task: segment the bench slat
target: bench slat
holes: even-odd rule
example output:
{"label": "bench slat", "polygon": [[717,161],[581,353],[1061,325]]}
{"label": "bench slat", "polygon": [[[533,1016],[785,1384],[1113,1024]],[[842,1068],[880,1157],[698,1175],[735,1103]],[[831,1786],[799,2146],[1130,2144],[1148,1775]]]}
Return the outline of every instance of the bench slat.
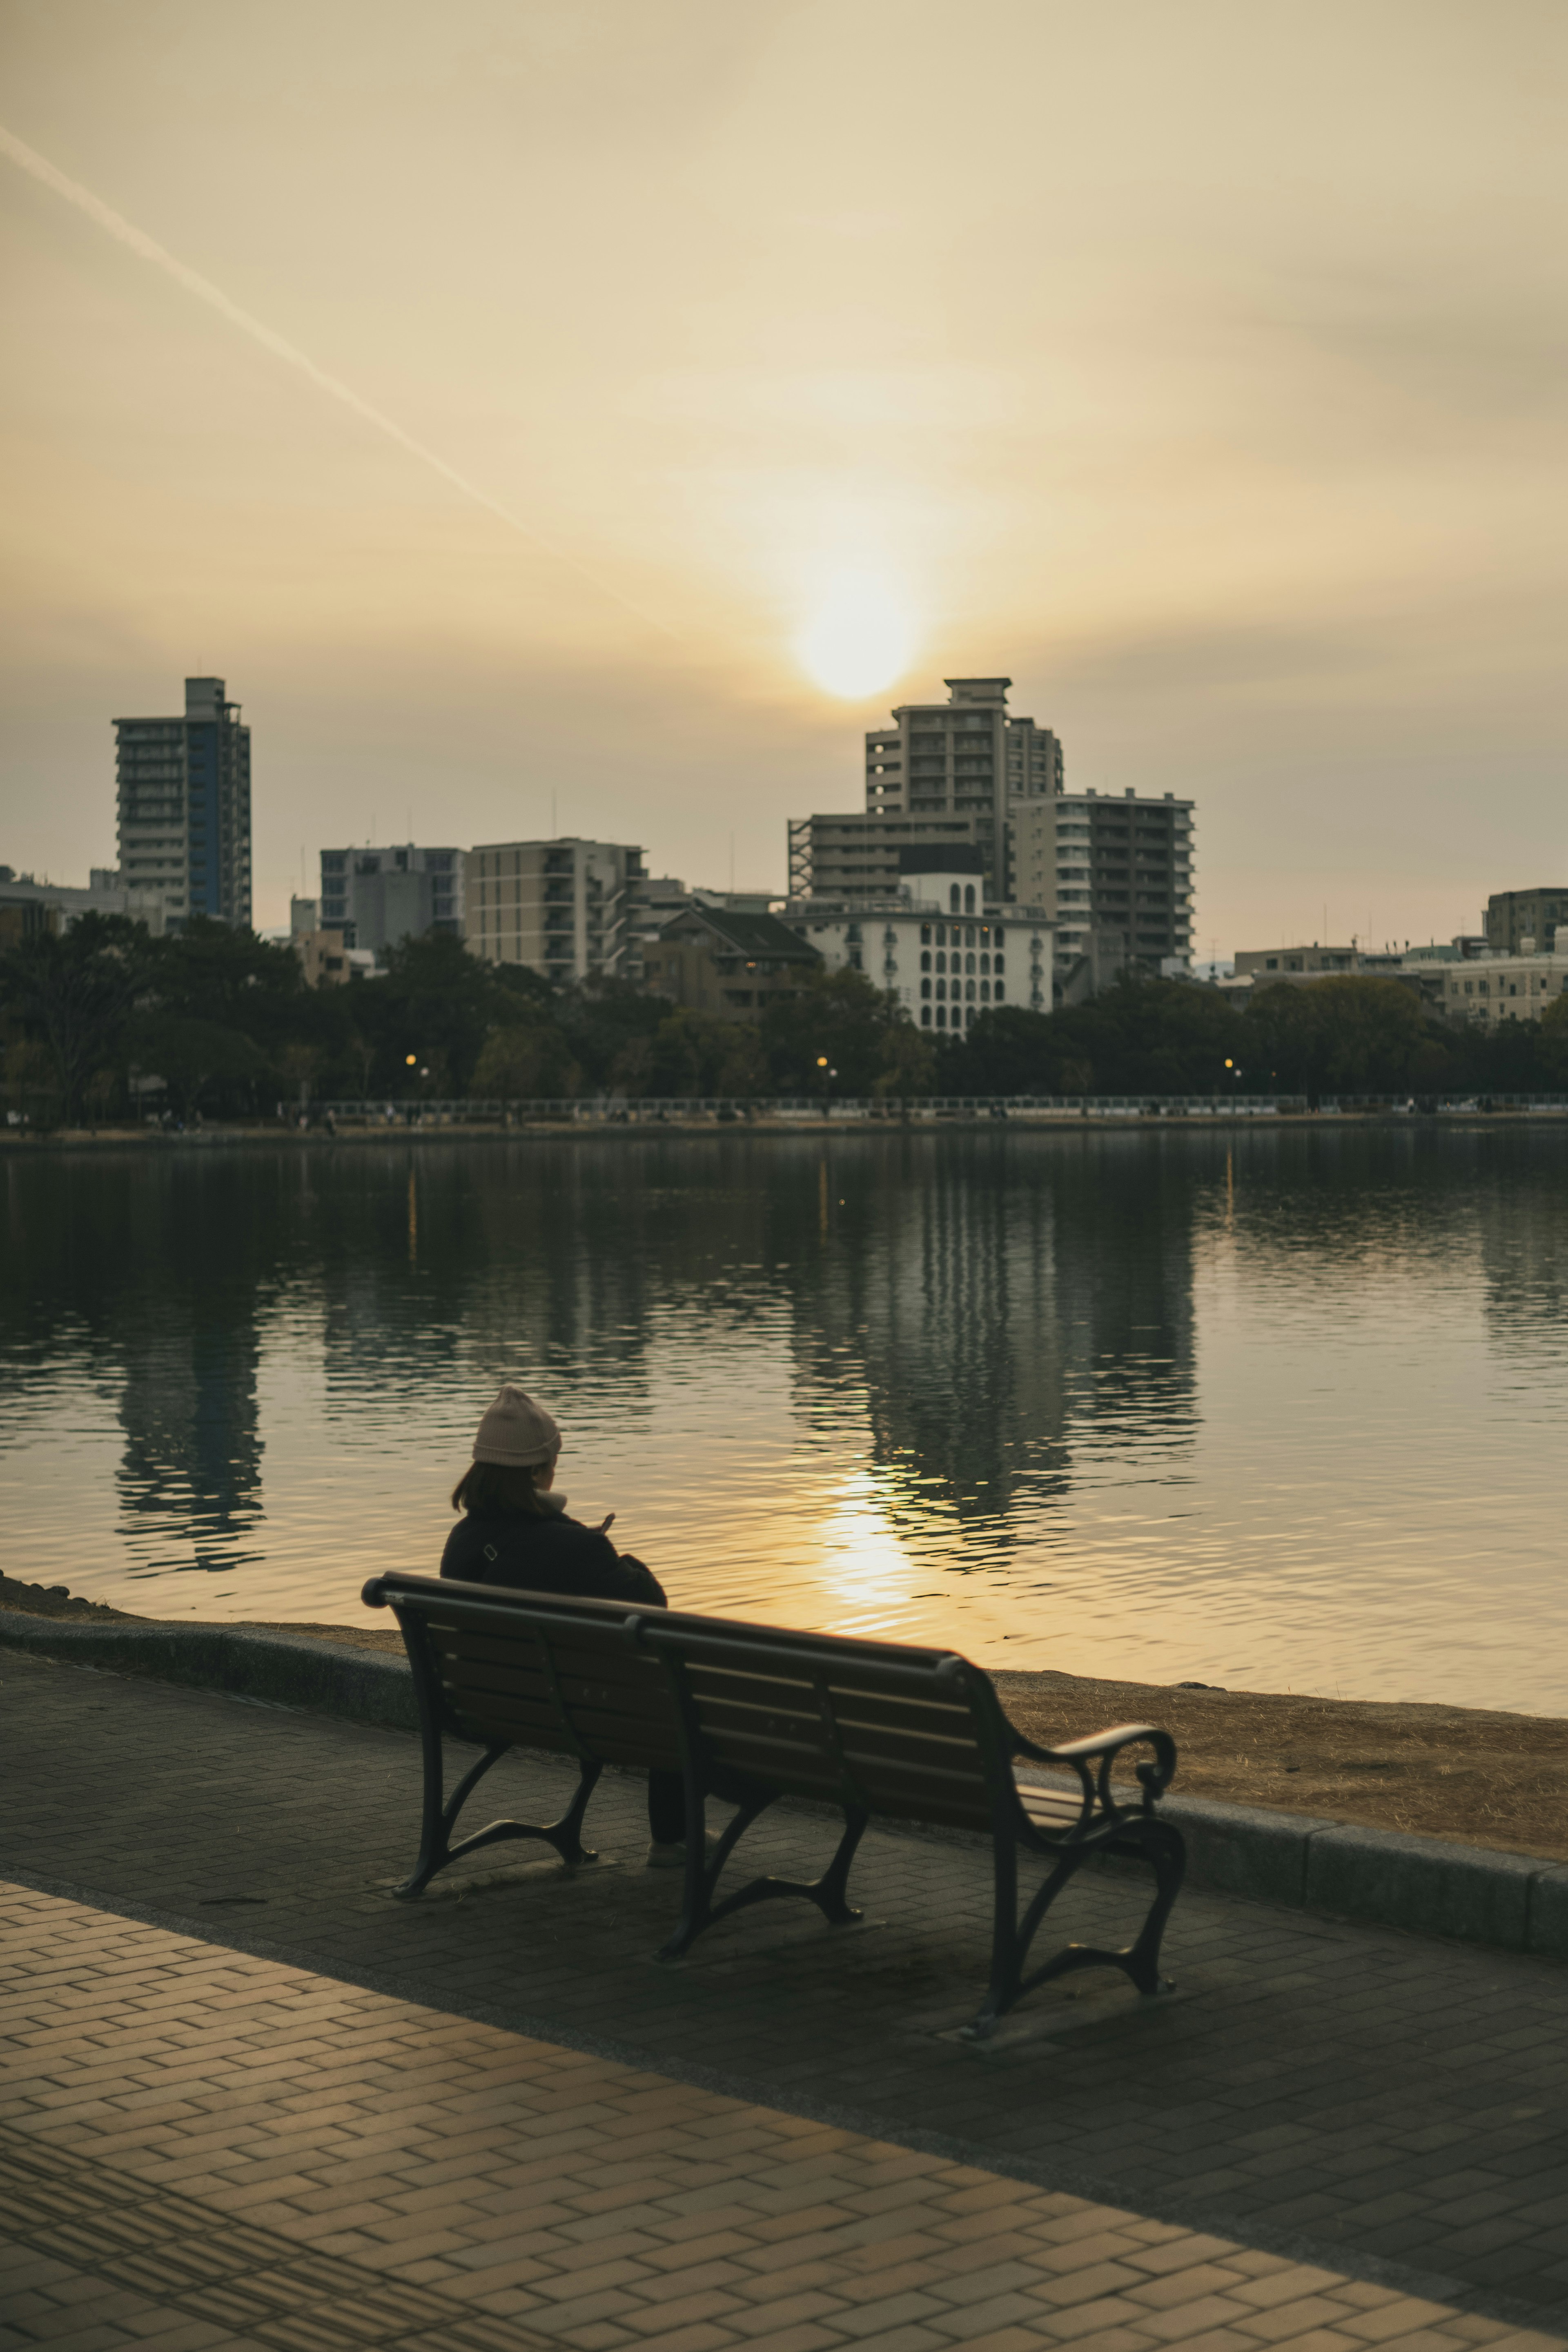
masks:
{"label": "bench slat", "polygon": [[437,1660],[444,1683],[453,1687],[487,1689],[554,1704],[557,1687],[568,1705],[612,1704],[635,1719],[673,1723],[676,1717],[670,1696],[661,1679],[627,1686],[601,1675],[559,1674],[555,1683],[537,1664],[471,1659],[438,1651]]}
{"label": "bench slat", "polygon": [[631,1688],[642,1685],[664,1687],[664,1677],[656,1661],[633,1650],[620,1633],[600,1639],[596,1630],[585,1642],[573,1632],[558,1633],[552,1627],[547,1636],[521,1630],[517,1633],[483,1633],[465,1626],[445,1626],[434,1621],[426,1628],[441,1654],[474,1661],[541,1664],[547,1648],[559,1671],[582,1672]]}
{"label": "bench slat", "polygon": [[637,1717],[614,1703],[613,1696],[587,1696],[566,1706],[564,1723],[562,1710],[551,1698],[521,1695],[481,1682],[443,1685],[448,1702],[458,1713],[501,1716],[517,1727],[518,1737],[528,1736],[533,1729],[569,1731],[591,1748],[602,1737],[617,1732],[621,1738],[656,1742],[673,1755],[678,1753],[678,1732],[671,1717]]}
{"label": "bench slat", "polygon": [[[855,1770],[873,1774],[883,1762],[895,1762],[940,1774],[956,1771],[978,1783],[984,1774],[972,1731],[967,1739],[946,1732],[937,1735],[924,1730],[904,1731],[888,1727],[849,1722],[839,1720],[840,1745],[846,1760]],[[815,1710],[750,1707],[732,1699],[719,1701],[702,1699],[697,1704],[698,1721],[713,1746],[730,1753],[747,1741],[783,1738],[832,1752],[827,1748],[821,1717]]]}
{"label": "bench slat", "polygon": [[821,1677],[831,1688],[929,1704],[967,1706],[963,1688],[938,1677],[934,1668],[901,1666],[888,1661],[847,1659],[829,1654],[819,1657],[805,1649],[772,1659],[766,1652],[727,1641],[695,1641],[689,1649],[674,1641],[662,1625],[649,1622],[648,1648],[673,1647],[681,1656],[695,1687],[698,1680],[736,1676],[750,1680],[773,1679],[809,1688]]}
{"label": "bench slat", "polygon": [[[827,1689],[840,1720],[866,1725],[883,1724],[904,1729],[926,1729],[935,1734],[973,1738],[973,1718],[967,1700],[945,1701],[926,1689],[916,1696],[902,1696],[862,1690],[846,1678],[828,1677]],[[798,1710],[820,1720],[815,1686],[804,1678],[786,1679],[757,1674],[714,1670],[705,1662],[693,1664],[688,1673],[689,1687],[699,1704],[725,1702]]]}

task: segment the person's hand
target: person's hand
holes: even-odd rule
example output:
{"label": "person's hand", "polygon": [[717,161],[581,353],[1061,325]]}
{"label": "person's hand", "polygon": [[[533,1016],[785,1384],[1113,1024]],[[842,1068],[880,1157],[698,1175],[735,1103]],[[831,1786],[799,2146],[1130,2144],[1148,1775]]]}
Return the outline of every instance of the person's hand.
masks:
{"label": "person's hand", "polygon": [[612,1510],[601,1524],[597,1531],[601,1534],[606,1534],[614,1522],[616,1515]]}

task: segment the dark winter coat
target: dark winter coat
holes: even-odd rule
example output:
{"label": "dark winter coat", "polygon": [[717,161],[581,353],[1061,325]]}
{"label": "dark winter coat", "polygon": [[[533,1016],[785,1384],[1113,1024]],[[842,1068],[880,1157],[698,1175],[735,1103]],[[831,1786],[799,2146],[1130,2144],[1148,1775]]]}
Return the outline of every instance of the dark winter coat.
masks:
{"label": "dark winter coat", "polygon": [[630,1555],[619,1555],[607,1536],[552,1507],[542,1517],[517,1512],[462,1515],[447,1538],[440,1567],[441,1577],[535,1591],[665,1605],[665,1594],[649,1570]]}

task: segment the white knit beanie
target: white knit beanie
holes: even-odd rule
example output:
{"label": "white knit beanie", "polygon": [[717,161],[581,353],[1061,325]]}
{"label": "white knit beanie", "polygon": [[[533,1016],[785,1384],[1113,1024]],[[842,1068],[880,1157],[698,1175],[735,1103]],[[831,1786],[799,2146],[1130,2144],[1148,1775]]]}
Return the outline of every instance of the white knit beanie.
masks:
{"label": "white knit beanie", "polygon": [[511,1467],[533,1467],[550,1462],[560,1450],[560,1431],[550,1414],[517,1385],[505,1384],[480,1421],[473,1449],[474,1461]]}

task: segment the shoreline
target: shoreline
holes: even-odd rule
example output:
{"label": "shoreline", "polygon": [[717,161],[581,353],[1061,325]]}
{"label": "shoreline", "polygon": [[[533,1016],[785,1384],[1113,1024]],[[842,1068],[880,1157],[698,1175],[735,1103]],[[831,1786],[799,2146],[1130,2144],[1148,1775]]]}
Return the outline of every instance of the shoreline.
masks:
{"label": "shoreline", "polygon": [[[1048,1669],[996,1669],[990,1676],[1017,1727],[1042,1746],[1086,1734],[1116,1721],[1150,1720],[1173,1734],[1181,1759],[1175,1790],[1186,1798],[1531,1857],[1540,1862],[1568,1864],[1568,1720],[1423,1702],[1358,1701],[1076,1676]],[[383,1622],[341,1625],[297,1621],[246,1621],[210,1625],[144,1618],[0,1575],[0,1612],[62,1623],[214,1635],[248,1634],[402,1659],[404,1646],[396,1627]]]}
{"label": "shoreline", "polygon": [[1131,1108],[1124,1112],[1008,1109],[1001,1118],[988,1110],[910,1115],[854,1113],[719,1118],[715,1114],[628,1120],[596,1116],[580,1119],[528,1119],[507,1126],[488,1122],[309,1128],[209,1125],[175,1134],[145,1127],[59,1129],[39,1134],[0,1128],[0,1151],[24,1155],[62,1151],[131,1150],[148,1152],[267,1147],[298,1150],[386,1146],[684,1138],[735,1139],[841,1135],[904,1136],[1009,1129],[1056,1135],[1177,1131],[1184,1134],[1292,1129],[1342,1131],[1347,1129],[1397,1128],[1415,1132],[1479,1132],[1568,1125],[1568,1108],[1416,1114],[1397,1109],[1156,1111]]}

